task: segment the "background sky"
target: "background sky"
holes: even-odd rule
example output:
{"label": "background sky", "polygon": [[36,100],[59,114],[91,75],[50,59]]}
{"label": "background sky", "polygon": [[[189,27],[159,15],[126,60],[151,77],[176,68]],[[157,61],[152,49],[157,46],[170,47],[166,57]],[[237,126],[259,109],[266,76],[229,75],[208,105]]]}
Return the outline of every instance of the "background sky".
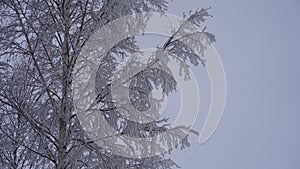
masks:
{"label": "background sky", "polygon": [[[192,9],[212,7],[210,12],[214,17],[205,22],[208,30],[216,35],[217,41],[215,45],[224,65],[228,86],[227,101],[223,118],[217,130],[207,143],[201,145],[197,143],[198,138],[190,135],[191,147],[180,151],[174,151],[171,156],[183,169],[300,169],[300,89],[300,67],[300,56],[299,52],[300,46],[300,0],[294,0],[198,0],[173,0],[169,5],[169,13],[181,16],[183,12],[187,12]],[[202,112],[197,121],[194,129],[200,131],[205,116]],[[201,82],[207,87],[207,79]],[[209,98],[201,101],[209,103]]]}

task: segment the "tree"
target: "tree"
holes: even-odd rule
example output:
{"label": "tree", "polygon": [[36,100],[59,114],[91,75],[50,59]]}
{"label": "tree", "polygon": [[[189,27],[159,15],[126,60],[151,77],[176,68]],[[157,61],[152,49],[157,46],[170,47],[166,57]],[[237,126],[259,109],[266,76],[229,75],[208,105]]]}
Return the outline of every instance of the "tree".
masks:
{"label": "tree", "polygon": [[[90,36],[98,29],[110,22],[123,16],[139,12],[152,11],[163,13],[167,11],[167,0],[131,0],[127,1],[107,0],[83,0],[79,1],[67,0],[1,0],[0,5],[1,16],[0,37],[1,58],[0,71],[0,123],[0,164],[4,168],[99,168],[170,168],[177,165],[171,160],[166,158],[162,155],[147,158],[135,159],[115,155],[100,147],[86,135],[81,126],[73,109],[72,88],[74,68],[77,58],[82,48]],[[115,110],[109,94],[109,83],[107,79],[118,64],[117,59],[128,57],[139,49],[134,37],[129,37],[116,45],[105,57],[97,73],[98,80],[96,90],[100,95],[106,93],[98,103],[103,114],[111,114],[106,120],[116,129],[129,136],[136,137],[148,137],[167,129],[167,119],[162,119],[143,125],[126,120]],[[150,92],[153,88],[150,83],[141,83],[153,81],[156,85],[167,84],[163,90],[167,93],[174,91],[176,87],[176,82],[168,80],[164,74],[152,68],[150,68],[136,75],[131,84],[131,94],[133,98],[138,95],[144,98],[149,97],[140,93],[145,92]],[[204,63],[204,59],[182,43],[171,37],[161,48],[175,55],[185,63],[189,59],[192,64]],[[186,20],[199,27],[209,15],[206,8],[190,13]],[[138,109],[146,109],[144,99],[133,99],[133,103]],[[206,34],[210,41],[214,41],[214,36],[203,29],[202,33]],[[181,142],[183,147],[188,146],[187,138]],[[159,76],[158,81],[155,82],[154,76]],[[118,123],[123,120],[122,126]],[[140,88],[148,90],[141,91]]]}

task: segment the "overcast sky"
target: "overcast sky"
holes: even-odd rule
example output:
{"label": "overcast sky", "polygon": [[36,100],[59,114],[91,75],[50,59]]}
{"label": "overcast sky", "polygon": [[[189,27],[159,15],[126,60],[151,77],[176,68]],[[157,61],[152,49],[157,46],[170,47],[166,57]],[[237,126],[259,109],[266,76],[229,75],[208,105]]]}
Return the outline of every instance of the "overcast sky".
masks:
{"label": "overcast sky", "polygon": [[[194,136],[189,137],[192,143],[191,147],[182,151],[176,151],[172,155],[173,159],[184,169],[300,169],[300,163],[300,89],[300,75],[300,56],[299,52],[300,46],[300,1],[295,0],[196,0],[175,0],[169,4],[169,13],[181,16],[183,12],[187,12],[191,9],[213,7],[210,11],[214,17],[208,20],[207,24],[208,30],[216,35],[217,41],[215,45],[222,60],[226,72],[228,88],[227,102],[223,118],[219,127],[209,141],[201,145],[197,143],[198,138]],[[199,131],[202,126],[204,115],[200,115],[194,128]],[[208,82],[203,81],[204,87]],[[203,100],[208,103],[209,99]]]}

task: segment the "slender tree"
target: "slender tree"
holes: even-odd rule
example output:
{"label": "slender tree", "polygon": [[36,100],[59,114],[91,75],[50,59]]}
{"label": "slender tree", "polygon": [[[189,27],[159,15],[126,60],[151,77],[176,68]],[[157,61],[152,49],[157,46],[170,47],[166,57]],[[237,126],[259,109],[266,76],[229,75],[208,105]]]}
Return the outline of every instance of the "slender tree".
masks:
{"label": "slender tree", "polygon": [[[73,108],[72,91],[73,70],[78,56],[85,43],[94,32],[106,24],[120,17],[138,12],[153,11],[164,13],[167,9],[167,0],[129,0],[123,1],[111,0],[1,0],[0,5],[0,105],[0,168],[13,168],[17,169],[26,168],[55,168],[59,169],[72,168],[146,168],[153,169],[159,168],[166,169],[177,166],[172,160],[166,158],[162,155],[146,158],[136,159],[117,156],[98,146],[94,141],[87,137],[80,125]],[[102,99],[98,101],[99,109],[105,114],[109,115],[106,120],[117,130],[126,135],[133,137],[148,137],[167,129],[167,119],[162,119],[146,124],[139,124],[126,120],[115,110],[109,94],[109,88],[110,82],[107,80],[117,65],[120,58],[128,57],[139,49],[134,37],[129,37],[116,45],[107,55],[100,65],[97,75],[97,83],[96,90]],[[176,82],[171,80],[167,75],[150,67],[139,74],[130,83],[131,96],[136,107],[142,110],[147,108],[145,101],[148,96],[142,93],[149,93],[152,89],[150,81],[163,86],[166,93],[172,92],[176,87]],[[182,43],[171,37],[162,45],[161,49],[166,50],[179,58],[184,63],[190,60],[192,64],[204,63],[204,59]],[[185,19],[199,27],[209,15],[206,8],[191,13]],[[214,36],[203,29],[209,40],[214,42]],[[182,141],[182,146],[189,146],[186,139]],[[139,96],[143,99],[133,99]]]}

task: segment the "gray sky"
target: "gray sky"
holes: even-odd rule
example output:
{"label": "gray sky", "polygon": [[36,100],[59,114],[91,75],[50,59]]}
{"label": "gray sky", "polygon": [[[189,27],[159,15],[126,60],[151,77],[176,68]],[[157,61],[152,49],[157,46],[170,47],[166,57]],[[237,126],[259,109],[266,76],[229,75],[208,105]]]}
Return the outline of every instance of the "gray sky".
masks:
{"label": "gray sky", "polygon": [[[175,0],[169,4],[169,13],[181,16],[183,12],[187,12],[191,9],[213,7],[210,11],[214,17],[207,21],[208,30],[214,33],[217,38],[216,46],[225,67],[228,89],[226,106],[223,118],[219,127],[211,139],[203,145],[197,144],[198,138],[194,136],[190,136],[191,147],[181,151],[175,151],[172,155],[173,159],[184,169],[300,169],[300,113],[299,109],[300,101],[300,81],[299,77],[300,69],[298,65],[300,61],[299,55],[300,23],[300,0],[229,0],[225,1],[201,0]],[[201,114],[194,128],[199,131],[205,116]],[[203,103],[208,103],[209,99],[202,98]],[[207,87],[207,79],[202,82]]]}

